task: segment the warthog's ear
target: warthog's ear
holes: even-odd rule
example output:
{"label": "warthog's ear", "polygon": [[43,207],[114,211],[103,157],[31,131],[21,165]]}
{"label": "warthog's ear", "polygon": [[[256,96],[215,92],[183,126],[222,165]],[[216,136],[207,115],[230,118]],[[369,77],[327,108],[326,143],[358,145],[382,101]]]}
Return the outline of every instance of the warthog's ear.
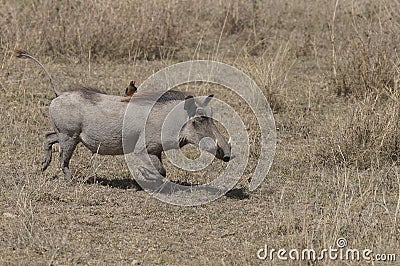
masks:
{"label": "warthog's ear", "polygon": [[208,105],[211,100],[212,99],[214,95],[212,94],[208,96],[207,96],[204,101],[203,104],[204,106]]}
{"label": "warthog's ear", "polygon": [[189,117],[193,117],[195,115],[197,107],[195,102],[193,96],[190,95],[185,97],[184,109],[187,111]]}

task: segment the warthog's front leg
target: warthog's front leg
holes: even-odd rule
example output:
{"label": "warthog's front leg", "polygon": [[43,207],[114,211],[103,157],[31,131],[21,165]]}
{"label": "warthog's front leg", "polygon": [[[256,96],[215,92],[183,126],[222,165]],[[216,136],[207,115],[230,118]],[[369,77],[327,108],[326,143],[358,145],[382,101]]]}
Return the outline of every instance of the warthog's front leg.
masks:
{"label": "warthog's front leg", "polygon": [[164,177],[159,174],[158,172],[154,172],[142,166],[141,165],[138,169],[143,176],[146,180],[159,181],[163,180]]}
{"label": "warthog's front leg", "polygon": [[143,175],[146,179],[155,180],[159,180],[163,179],[166,175],[166,171],[162,164],[161,157],[161,153],[156,155],[152,154],[146,154],[138,155],[139,158],[151,169],[154,167],[157,171],[158,172],[154,172],[145,167],[140,167],[139,170]]}
{"label": "warthog's front leg", "polygon": [[58,135],[60,147],[60,165],[66,177],[67,181],[71,181],[72,175],[69,168],[69,162],[76,147],[79,142],[79,140],[78,136],[70,136],[66,134],[62,133],[59,133]]}
{"label": "warthog's front leg", "polygon": [[50,131],[45,133],[44,150],[44,155],[45,153],[44,159],[42,163],[42,171],[45,171],[51,162],[52,158],[52,145],[59,142],[57,134],[55,131]]}

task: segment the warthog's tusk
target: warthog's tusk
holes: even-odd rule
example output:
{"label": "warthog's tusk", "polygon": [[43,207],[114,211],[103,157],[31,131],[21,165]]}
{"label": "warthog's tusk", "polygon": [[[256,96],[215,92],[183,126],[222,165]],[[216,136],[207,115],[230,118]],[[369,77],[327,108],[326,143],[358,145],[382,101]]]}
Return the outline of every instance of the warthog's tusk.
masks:
{"label": "warthog's tusk", "polygon": [[229,145],[231,145],[231,137],[229,137],[228,144]]}

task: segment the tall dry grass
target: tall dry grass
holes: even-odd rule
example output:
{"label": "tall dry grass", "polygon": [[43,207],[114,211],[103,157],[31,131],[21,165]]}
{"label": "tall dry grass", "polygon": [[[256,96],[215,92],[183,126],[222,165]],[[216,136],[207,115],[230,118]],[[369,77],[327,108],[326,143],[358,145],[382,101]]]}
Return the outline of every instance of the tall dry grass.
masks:
{"label": "tall dry grass", "polygon": [[341,163],[354,166],[361,169],[372,168],[378,169],[386,165],[400,164],[400,114],[399,97],[398,92],[392,96],[393,98],[382,101],[378,96],[370,96],[351,104],[352,109],[347,111],[348,117],[342,120],[342,124],[338,124],[337,130],[332,137],[332,142],[329,143],[330,149],[326,151],[330,153],[333,149],[334,160],[336,164]]}
{"label": "tall dry grass", "polygon": [[[192,1],[130,1],[126,0],[112,1],[60,1],[56,0],[14,1],[4,0],[0,9],[0,48],[3,53],[18,46],[41,55],[72,57],[77,60],[89,57],[93,59],[104,58],[108,60],[137,58],[156,59],[173,57],[176,52],[186,50],[192,52],[203,49],[205,54],[210,55],[207,51],[211,51],[214,55],[220,51],[234,50],[234,54],[245,52],[256,55],[276,45],[276,39],[287,39],[294,34],[300,43],[305,34],[300,31],[306,29],[313,31],[320,28],[322,24],[314,23],[324,16],[324,12],[315,6],[313,1],[307,1],[303,3],[253,0],[213,1],[208,0]],[[304,13],[308,19],[303,23],[296,23],[300,19],[304,19]],[[219,49],[220,45],[227,49]],[[329,1],[320,0],[324,3]]]}
{"label": "tall dry grass", "polygon": [[346,110],[344,111],[347,115],[333,132],[332,142],[328,144],[332,149],[325,149],[328,153],[332,151],[334,161],[354,165],[359,168],[378,168],[386,164],[399,164],[399,150],[400,136],[399,111],[400,89],[398,81],[400,77],[398,49],[400,48],[400,16],[397,11],[400,7],[400,3],[395,1],[363,1],[357,4],[354,2],[347,6],[347,12],[334,21],[336,27],[335,37],[333,45],[336,51],[333,55],[337,72],[332,72],[332,85],[339,97],[345,97]]}
{"label": "tall dry grass", "polygon": [[351,6],[350,14],[348,18],[349,23],[346,23],[347,31],[343,31],[343,24],[341,30],[341,39],[338,45],[341,47],[337,54],[338,73],[335,82],[337,89],[337,94],[347,96],[351,95],[358,98],[364,98],[370,95],[375,95],[386,94],[387,89],[388,91],[398,90],[399,71],[400,60],[398,53],[400,42],[399,32],[400,28],[400,15],[397,11],[400,7],[400,3],[393,1],[382,1],[378,3],[369,2],[371,3],[361,6]]}
{"label": "tall dry grass", "polygon": [[236,62],[236,66],[244,72],[249,74],[254,80],[265,95],[273,112],[284,112],[287,107],[287,101],[288,95],[286,86],[288,81],[287,78],[293,66],[296,62],[296,58],[294,56],[292,41],[288,41],[287,43],[281,45],[272,56],[266,53],[253,57],[249,57],[249,56],[242,58]]}
{"label": "tall dry grass", "polygon": [[2,48],[12,49],[7,46],[21,46],[27,49],[35,51],[40,54],[48,54],[52,55],[105,57],[109,59],[117,57],[144,57],[149,58],[162,57],[178,49],[184,32],[185,17],[176,15],[188,10],[191,6],[185,3],[156,1],[86,1],[82,2],[70,1],[42,0],[44,1],[5,1],[1,11],[2,15],[0,21],[2,29]]}

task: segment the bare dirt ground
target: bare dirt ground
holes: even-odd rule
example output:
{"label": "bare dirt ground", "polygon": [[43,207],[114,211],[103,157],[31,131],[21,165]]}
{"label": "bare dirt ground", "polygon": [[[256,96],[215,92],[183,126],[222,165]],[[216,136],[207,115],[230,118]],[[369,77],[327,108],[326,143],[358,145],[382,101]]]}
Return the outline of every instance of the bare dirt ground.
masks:
{"label": "bare dirt ground", "polygon": [[[371,249],[374,254],[396,254],[400,261],[400,205],[399,146],[400,140],[398,80],[400,76],[395,33],[400,33],[399,4],[383,1],[339,1],[335,14],[335,4],[330,1],[305,1],[300,4],[282,1],[253,2],[259,6],[240,1],[195,13],[194,22],[186,31],[192,30],[192,41],[184,38],[185,18],[171,22],[163,17],[163,23],[172,23],[175,35],[166,37],[174,51],[148,50],[149,46],[161,47],[155,33],[148,30],[148,44],[125,57],[123,52],[133,44],[113,42],[112,48],[99,41],[91,53],[83,52],[88,37],[95,41],[98,36],[81,35],[80,49],[74,50],[74,42],[66,37],[53,47],[37,33],[25,41],[13,38],[9,27],[24,29],[13,13],[16,6],[7,0],[1,11],[10,17],[9,21],[0,21],[5,28],[1,39],[0,110],[0,265],[51,265],[87,264],[94,265],[238,265],[285,264],[275,256],[273,261],[257,259],[257,250],[266,247],[285,250],[313,248],[318,251],[336,245],[337,238],[346,238],[349,249]],[[138,187],[128,169],[123,156],[96,156],[80,144],[71,161],[75,183],[68,184],[58,166],[58,147],[54,147],[53,161],[46,173],[40,171],[43,154],[43,133],[51,128],[48,116],[48,106],[53,97],[48,81],[39,68],[31,62],[15,60],[10,53],[16,46],[29,49],[43,61],[55,78],[62,91],[81,83],[102,89],[111,94],[121,95],[131,79],[136,79],[139,84],[153,73],[170,64],[196,58],[217,60],[236,66],[254,79],[268,99],[274,112],[278,138],[275,160],[263,184],[253,192],[247,191],[247,181],[259,155],[259,130],[254,116],[237,96],[227,91],[221,91],[214,96],[233,105],[246,123],[251,143],[249,165],[242,179],[228,194],[209,204],[195,207],[174,206],[159,201]],[[186,172],[167,163],[168,178],[174,181],[195,184],[208,182],[224,164],[218,162],[200,173]],[[289,260],[289,263],[304,265],[360,265],[366,260]],[[197,94],[214,93],[213,84],[182,88]],[[63,9],[75,5],[56,3],[61,6],[57,23],[66,27],[65,34],[70,37]],[[141,6],[140,21],[150,23],[145,17],[160,16],[161,11],[150,12],[151,8]],[[36,1],[31,7],[19,7],[21,12],[39,11],[44,22],[47,17]],[[172,7],[163,5],[158,8],[178,15],[180,8],[196,8],[170,3]],[[31,25],[58,32],[57,26],[50,29],[39,20],[31,20]],[[249,22],[240,15],[252,11],[257,11]],[[396,262],[375,262],[370,264],[392,265]],[[116,12],[109,15],[119,21],[120,14]],[[107,8],[106,4],[98,4],[97,9]],[[196,153],[196,149],[187,149],[188,154]],[[116,1],[122,6],[127,5],[126,1]],[[155,25],[154,30],[167,31]],[[117,30],[112,37],[119,37]]]}

